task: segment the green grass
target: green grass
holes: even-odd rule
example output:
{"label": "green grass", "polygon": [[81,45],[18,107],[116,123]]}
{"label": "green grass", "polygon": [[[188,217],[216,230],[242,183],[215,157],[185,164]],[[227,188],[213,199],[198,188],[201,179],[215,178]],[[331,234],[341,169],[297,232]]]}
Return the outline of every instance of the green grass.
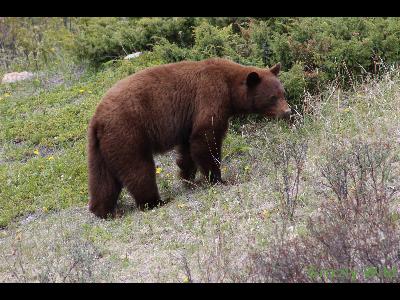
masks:
{"label": "green grass", "polygon": [[[2,128],[0,138],[2,146],[2,162],[0,166],[0,176],[4,184],[0,192],[1,211],[0,216],[0,226],[7,225],[14,217],[45,207],[49,208],[62,207],[85,202],[86,189],[83,184],[86,179],[85,159],[86,127],[91,114],[94,110],[97,100],[96,94],[80,93],[79,89],[84,88],[80,82],[71,87],[61,87],[49,92],[44,91],[33,97],[20,97],[16,94],[1,100],[0,107],[2,114]],[[79,103],[74,101],[80,99]]]}
{"label": "green grass", "polygon": [[[398,71],[393,71],[380,80],[371,80],[357,87],[355,92],[344,92],[335,87],[328,88],[324,94],[306,98],[313,107],[313,114],[308,114],[295,126],[291,127],[282,122],[270,122],[248,118],[247,122],[233,120],[223,148],[222,174],[229,184],[225,186],[210,186],[203,181],[193,188],[186,188],[177,178],[173,152],[155,158],[162,171],[157,177],[161,195],[172,200],[163,207],[145,212],[137,212],[132,198],[124,191],[118,207],[122,217],[107,221],[97,219],[87,211],[88,196],[87,192],[86,137],[87,124],[103,94],[114,82],[132,72],[157,63],[155,58],[147,56],[133,63],[120,61],[98,73],[89,73],[55,87],[46,87],[33,81],[5,86],[0,88],[0,144],[0,226],[4,228],[0,233],[0,251],[3,262],[0,267],[0,281],[164,281],[185,282],[190,274],[193,281],[253,281],[247,278],[249,255],[267,248],[277,236],[276,228],[286,222],[281,213],[286,210],[276,186],[281,177],[277,159],[288,144],[306,142],[308,146],[304,167],[301,175],[298,201],[291,227],[292,235],[307,236],[306,219],[317,212],[320,204],[326,200],[318,191],[321,178],[318,165],[327,158],[335,143],[346,145],[352,141],[389,143],[397,160],[392,167],[393,177],[400,175],[400,109],[400,77]],[[288,173],[293,173],[295,164],[288,165]]]}
{"label": "green grass", "polygon": [[[97,104],[107,89],[119,79],[137,70],[156,63],[141,57],[135,64],[124,61],[117,63],[117,68],[109,68],[102,72],[96,73],[89,72],[78,79],[74,78],[55,87],[49,87],[44,84],[44,80],[36,79],[31,81],[10,84],[0,87],[0,110],[1,114],[0,133],[0,179],[5,183],[0,190],[0,228],[8,225],[14,218],[43,208],[47,209],[64,208],[73,205],[83,205],[87,203],[87,192],[86,141],[87,126]],[[71,78],[70,73],[64,73],[64,79]]]}

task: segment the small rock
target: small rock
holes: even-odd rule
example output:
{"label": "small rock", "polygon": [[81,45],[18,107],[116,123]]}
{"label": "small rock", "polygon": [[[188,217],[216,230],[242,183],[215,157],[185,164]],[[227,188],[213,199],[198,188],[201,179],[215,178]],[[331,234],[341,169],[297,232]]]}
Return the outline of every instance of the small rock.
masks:
{"label": "small rock", "polygon": [[32,78],[34,75],[35,74],[25,71],[21,72],[17,72],[7,73],[3,76],[2,81],[3,85],[5,83],[11,83],[15,82]]}
{"label": "small rock", "polygon": [[37,218],[37,216],[33,214],[30,215],[24,219],[23,220],[22,219],[20,223],[23,225],[25,225],[29,223]]}
{"label": "small rock", "polygon": [[137,52],[130,54],[124,57],[124,59],[130,59],[138,57],[143,53],[141,52]]}

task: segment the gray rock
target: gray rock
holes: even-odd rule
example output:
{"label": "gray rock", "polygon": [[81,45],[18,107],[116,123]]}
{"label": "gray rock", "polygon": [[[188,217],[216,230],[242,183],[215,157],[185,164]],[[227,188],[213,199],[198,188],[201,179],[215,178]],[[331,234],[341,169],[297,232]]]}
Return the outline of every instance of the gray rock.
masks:
{"label": "gray rock", "polygon": [[124,59],[130,59],[139,57],[142,53],[143,52],[137,52],[130,54],[124,57]]}
{"label": "gray rock", "polygon": [[33,73],[25,71],[21,72],[17,72],[7,73],[3,76],[2,80],[2,84],[9,83],[11,83],[23,80],[31,79],[34,75]]}

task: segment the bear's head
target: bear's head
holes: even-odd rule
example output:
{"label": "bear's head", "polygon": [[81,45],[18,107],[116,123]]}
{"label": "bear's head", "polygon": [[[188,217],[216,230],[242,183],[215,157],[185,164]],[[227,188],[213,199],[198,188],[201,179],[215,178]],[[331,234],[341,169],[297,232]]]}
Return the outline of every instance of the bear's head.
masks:
{"label": "bear's head", "polygon": [[282,65],[279,63],[269,69],[265,70],[260,70],[250,71],[247,75],[246,81],[247,93],[247,100],[246,98],[247,105],[251,105],[250,112],[273,118],[280,118],[289,119],[291,114],[291,110],[285,98],[285,91],[278,77]]}

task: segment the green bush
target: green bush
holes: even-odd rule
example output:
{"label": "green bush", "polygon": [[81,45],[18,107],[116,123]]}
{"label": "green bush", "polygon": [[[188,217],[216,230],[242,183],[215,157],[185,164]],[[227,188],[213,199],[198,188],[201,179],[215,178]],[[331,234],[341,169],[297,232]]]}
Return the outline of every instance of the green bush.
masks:
{"label": "green bush", "polygon": [[220,28],[204,22],[197,26],[194,31],[195,39],[195,43],[193,47],[193,55],[194,59],[198,60],[213,57],[224,57],[245,65],[254,65],[261,66],[262,62],[261,57],[256,56],[256,45],[250,41],[245,39],[242,35],[233,32],[232,25]]}
{"label": "green bush", "polygon": [[75,55],[80,59],[88,59],[94,66],[98,66],[102,63],[119,57],[135,51],[140,51],[151,50],[160,37],[170,42],[173,42],[182,47],[187,47],[191,45],[193,41],[193,37],[191,31],[195,23],[195,18],[119,18],[113,17],[111,18],[82,18],[78,25],[78,31],[74,51]]}
{"label": "green bush", "polygon": [[290,70],[295,62],[301,62],[304,66],[304,71],[308,86],[315,90],[317,86],[334,79],[341,75],[342,83],[346,85],[353,80],[366,72],[379,72],[377,65],[381,60],[388,64],[396,63],[400,58],[398,45],[400,36],[400,23],[398,18],[294,18],[281,27],[275,26],[276,30],[271,30],[271,22],[262,21],[253,26],[254,36],[258,43],[262,41],[269,45],[270,55],[267,62],[276,61],[281,61],[285,70]]}
{"label": "green bush", "polygon": [[400,58],[400,18],[371,18],[343,17],[339,18],[317,17],[306,18],[270,17],[260,18],[238,17],[151,17],[140,18],[108,17],[106,18],[0,18],[0,48],[3,65],[7,69],[19,70],[33,68],[40,69],[67,59],[68,54],[76,59],[75,63],[81,64],[86,61],[95,68],[107,64],[135,51],[152,52],[151,60],[160,63],[169,63],[184,60],[199,60],[212,57],[224,57],[245,65],[268,67],[281,61],[283,67],[282,78],[291,103],[300,104],[304,90],[313,93],[320,92],[328,81],[336,80],[344,89],[368,73],[380,74],[387,65],[396,64]]}
{"label": "green bush", "polygon": [[296,62],[288,72],[283,71],[280,75],[280,78],[285,88],[286,92],[286,96],[288,99],[292,99],[291,104],[296,106],[296,110],[299,110],[301,106],[301,100],[304,93],[306,89],[307,85],[306,78],[305,80],[303,69],[304,71],[304,65],[300,62]]}
{"label": "green bush", "polygon": [[166,38],[160,38],[156,43],[153,48],[153,53],[164,63],[169,63],[178,62],[186,59],[190,59],[190,57],[188,49],[179,47],[177,44],[169,42]]}
{"label": "green bush", "polygon": [[227,58],[239,63],[246,65],[250,65],[263,66],[262,60],[257,53],[257,49],[255,44],[247,40],[240,35],[233,32],[232,25],[221,27],[215,26],[203,21],[195,28],[193,33],[194,37],[194,42],[192,48],[184,48],[175,43],[170,42],[165,38],[158,38],[153,48],[153,52],[157,54],[163,62],[168,63],[175,62],[187,59],[192,60],[200,60],[215,57],[220,57]]}

